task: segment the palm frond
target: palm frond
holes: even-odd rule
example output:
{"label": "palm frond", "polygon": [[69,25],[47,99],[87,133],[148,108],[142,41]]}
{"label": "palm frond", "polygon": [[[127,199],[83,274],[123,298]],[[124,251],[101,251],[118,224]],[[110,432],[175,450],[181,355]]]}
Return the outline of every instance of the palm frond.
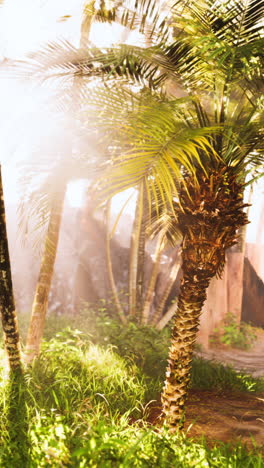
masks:
{"label": "palm frond", "polygon": [[178,192],[175,180],[183,179],[182,170],[187,171],[195,176],[196,167],[201,167],[205,172],[206,160],[211,157],[213,151],[208,138],[217,128],[194,128],[184,123],[181,117],[183,100],[175,101],[160,99],[150,93],[134,94],[125,88],[112,91],[101,88],[101,92],[97,89],[92,101],[96,108],[91,112],[91,108],[87,111],[94,124],[101,127],[106,139],[110,140],[112,157],[106,168],[101,185],[101,195],[112,194],[129,187],[138,185],[143,180],[147,183],[149,199],[157,200],[159,204],[164,205],[171,203],[172,195]]}

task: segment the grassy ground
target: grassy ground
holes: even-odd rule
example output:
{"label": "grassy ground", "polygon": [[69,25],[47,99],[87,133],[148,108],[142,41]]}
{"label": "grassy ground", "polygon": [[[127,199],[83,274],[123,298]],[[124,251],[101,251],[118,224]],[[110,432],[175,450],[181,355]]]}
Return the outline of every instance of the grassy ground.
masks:
{"label": "grassy ground", "polygon": [[[165,430],[150,425],[148,421],[148,409],[150,401],[157,398],[163,383],[170,332],[159,333],[148,328],[138,328],[133,322],[125,329],[107,317],[102,311],[96,313],[86,310],[78,317],[49,318],[41,356],[23,376],[16,376],[7,383],[4,352],[0,356],[1,369],[0,402],[1,419],[0,424],[0,466],[4,468],[73,467],[151,467],[215,467],[260,468],[264,466],[263,460],[257,448],[248,450],[239,442],[235,447],[228,444],[207,445],[206,439],[189,439],[185,433],[172,435]],[[196,359],[193,366],[192,387],[215,391],[233,391],[254,392],[264,390],[264,382],[240,375],[228,368]]]}

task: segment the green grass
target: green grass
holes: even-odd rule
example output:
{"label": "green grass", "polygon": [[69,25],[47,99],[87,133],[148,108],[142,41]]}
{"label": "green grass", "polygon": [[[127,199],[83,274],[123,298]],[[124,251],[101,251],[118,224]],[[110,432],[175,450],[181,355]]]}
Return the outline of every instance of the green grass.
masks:
{"label": "green grass", "polygon": [[[103,347],[114,346],[115,352],[124,358],[128,362],[132,363],[138,367],[148,383],[146,400],[155,399],[157,394],[161,391],[165,374],[170,340],[170,330],[167,328],[161,332],[147,326],[138,326],[133,321],[124,327],[119,321],[112,319],[103,310],[95,311],[87,308],[82,311],[80,316],[73,316],[49,317],[47,324],[45,334],[46,339],[50,339],[59,331],[60,340],[67,339],[68,334],[78,347],[78,339],[90,341]],[[264,378],[256,379],[242,372],[237,372],[230,366],[225,366],[215,362],[210,362],[200,358],[194,358],[192,369],[191,384],[192,388],[208,390],[213,389],[219,391],[239,391],[264,392]],[[62,328],[70,325],[77,328],[82,332],[74,337],[74,332],[66,329],[61,333]]]}
{"label": "green grass", "polygon": [[[48,318],[46,330],[46,340],[43,344],[41,354],[24,376],[18,375],[8,382],[3,364],[0,383],[0,468],[91,467],[105,468],[116,467],[169,467],[231,467],[260,468],[264,466],[263,461],[257,449],[248,450],[241,445],[219,444],[215,447],[208,447],[205,440],[191,440],[183,434],[173,435],[149,426],[145,420],[145,410],[150,400],[157,398],[163,384],[169,341],[169,331],[160,332],[131,323],[125,328],[104,314],[85,311],[80,318],[64,317],[58,319]],[[193,366],[192,387],[204,389],[258,391],[264,388],[263,382],[237,373],[230,368],[196,359]],[[70,325],[74,327],[81,323],[81,331],[68,328],[58,333],[60,327]],[[0,365],[4,362],[4,352],[0,350]]]}
{"label": "green grass", "polygon": [[191,376],[191,384],[192,388],[204,390],[215,390],[221,392],[233,392],[231,391],[257,393],[264,392],[264,378],[255,378],[248,374],[234,370],[231,366],[227,366],[211,361],[207,361],[201,358],[195,358],[193,361]]}

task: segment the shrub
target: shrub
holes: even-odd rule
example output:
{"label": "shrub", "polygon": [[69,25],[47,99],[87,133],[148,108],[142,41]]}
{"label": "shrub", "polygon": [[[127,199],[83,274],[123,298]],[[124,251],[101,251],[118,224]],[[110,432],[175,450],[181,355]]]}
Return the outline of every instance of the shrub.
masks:
{"label": "shrub", "polygon": [[253,344],[256,339],[256,334],[254,328],[250,325],[243,322],[237,323],[236,317],[230,313],[226,315],[223,321],[223,327],[215,328],[213,334],[211,337],[211,342],[215,344],[223,344],[227,346],[247,350],[251,348]]}

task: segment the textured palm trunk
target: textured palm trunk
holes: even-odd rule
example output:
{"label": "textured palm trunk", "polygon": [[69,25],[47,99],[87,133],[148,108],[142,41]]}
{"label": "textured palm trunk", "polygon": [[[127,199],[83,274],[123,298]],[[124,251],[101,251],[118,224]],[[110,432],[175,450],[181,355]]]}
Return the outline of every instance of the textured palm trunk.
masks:
{"label": "textured palm trunk", "polygon": [[190,372],[193,355],[194,346],[199,325],[199,319],[206,296],[206,290],[210,282],[211,274],[198,273],[194,274],[185,273],[183,279],[181,290],[178,300],[178,304],[171,341],[171,346],[169,352],[169,364],[166,375],[166,380],[162,396],[163,410],[165,417],[165,422],[169,427],[174,428],[180,427],[183,422],[185,404],[190,378]]}
{"label": "textured palm trunk", "polygon": [[[206,296],[206,291],[211,278],[222,273],[224,267],[226,250],[237,243],[237,233],[241,226],[247,223],[247,215],[243,211],[243,189],[241,184],[237,183],[235,175],[230,167],[223,166],[214,171],[208,176],[203,173],[197,173],[198,184],[190,177],[186,179],[186,186],[182,186],[179,195],[182,208],[177,211],[179,226],[183,234],[182,251],[182,264],[183,276],[173,330],[165,383],[162,396],[163,410],[165,422],[172,430],[182,426],[184,418],[184,410],[188,389],[193,351],[199,325],[199,319]],[[188,191],[184,188],[188,186]]]}
{"label": "textured palm trunk", "polygon": [[4,336],[5,347],[8,357],[9,365],[11,371],[23,369],[22,368],[19,337],[13,290],[9,252],[7,235],[5,211],[4,197],[3,190],[1,170],[1,165],[0,167],[0,301],[1,317]]}
{"label": "textured palm trunk", "polygon": [[164,233],[162,231],[158,237],[153,262],[153,266],[145,299],[142,314],[142,323],[147,324],[150,319],[151,311],[151,307],[154,295],[156,282],[157,280],[163,248]]}
{"label": "textured palm trunk", "polygon": [[133,225],[131,238],[130,249],[129,279],[129,314],[133,316],[137,315],[137,291],[138,271],[139,249],[141,228],[143,216],[143,185],[141,184],[139,188],[138,196],[135,213],[135,217]]}
{"label": "textured palm trunk", "polygon": [[30,363],[34,357],[38,355],[40,350],[40,346],[43,335],[45,321],[48,305],[48,300],[51,284],[56,256],[60,229],[65,191],[63,191],[54,198],[51,209],[49,223],[41,262],[40,271],[36,288],[27,340],[26,349],[25,362]]}
{"label": "textured palm trunk", "polygon": [[122,323],[126,324],[127,321],[122,307],[119,299],[113,272],[111,257],[110,241],[111,239],[110,228],[111,206],[111,200],[107,202],[106,215],[106,250],[107,266],[108,274],[110,285],[112,291],[114,304],[115,304],[117,312]]}

